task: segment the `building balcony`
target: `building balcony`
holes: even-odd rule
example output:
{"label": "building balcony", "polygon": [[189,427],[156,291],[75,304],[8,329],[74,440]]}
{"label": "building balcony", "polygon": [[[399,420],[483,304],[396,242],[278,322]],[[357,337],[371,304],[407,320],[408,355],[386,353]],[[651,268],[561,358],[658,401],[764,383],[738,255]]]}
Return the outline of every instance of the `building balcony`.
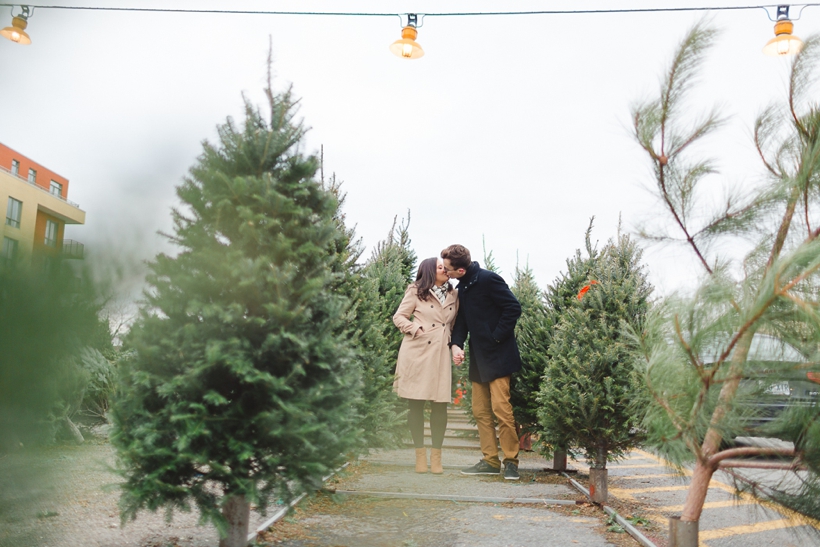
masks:
{"label": "building balcony", "polygon": [[65,259],[77,259],[82,260],[84,257],[84,244],[74,240],[67,239],[62,242],[62,257]]}
{"label": "building balcony", "polygon": [[[86,213],[79,208],[78,204],[66,199],[61,195],[53,193],[39,185],[31,182],[5,168],[0,165],[0,194],[7,194],[22,202],[25,208],[34,207],[34,211],[41,211],[68,224],[84,224]],[[23,215],[28,214],[24,208]]]}
{"label": "building balcony", "polygon": [[69,200],[61,195],[52,192],[48,189],[38,185],[35,183],[30,181],[26,178],[18,174],[14,173],[9,169],[0,165],[0,171],[3,171],[23,182],[35,187],[46,193],[55,197],[65,202],[74,207],[79,209],[80,205],[73,201]]}

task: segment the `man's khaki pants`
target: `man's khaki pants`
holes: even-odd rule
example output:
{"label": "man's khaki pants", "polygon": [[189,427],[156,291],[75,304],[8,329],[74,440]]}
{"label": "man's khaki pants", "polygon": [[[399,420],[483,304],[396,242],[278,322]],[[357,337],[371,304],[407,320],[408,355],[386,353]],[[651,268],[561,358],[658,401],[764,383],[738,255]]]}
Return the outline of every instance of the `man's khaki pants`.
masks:
{"label": "man's khaki pants", "polygon": [[[494,467],[500,468],[501,464],[498,455],[498,444],[499,440],[503,451],[505,461],[518,465],[519,441],[516,431],[512,407],[510,403],[510,375],[486,383],[472,382],[472,409],[478,428],[481,448],[485,461]],[[498,438],[496,432],[493,416],[498,420]]]}

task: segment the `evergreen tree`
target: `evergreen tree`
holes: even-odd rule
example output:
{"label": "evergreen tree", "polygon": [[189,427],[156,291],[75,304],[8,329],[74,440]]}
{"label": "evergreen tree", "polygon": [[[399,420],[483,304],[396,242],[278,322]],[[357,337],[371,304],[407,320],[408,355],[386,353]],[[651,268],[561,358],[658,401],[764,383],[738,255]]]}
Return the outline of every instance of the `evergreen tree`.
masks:
{"label": "evergreen tree", "polygon": [[407,287],[415,278],[412,274],[415,267],[416,256],[410,247],[409,214],[407,221],[397,225],[395,220],[388,237],[376,245],[372,255],[362,269],[354,296],[354,306],[352,310],[353,337],[358,353],[357,357],[363,378],[363,395],[360,401],[359,412],[364,432],[364,439],[367,447],[380,447],[397,445],[407,430],[402,416],[405,409],[393,391],[394,374],[402,335],[392,322],[392,318],[398,308]]}
{"label": "evergreen tree", "polygon": [[582,453],[595,469],[606,469],[606,461],[622,456],[625,451],[636,445],[636,439],[629,431],[643,416],[631,406],[639,389],[633,371],[637,353],[631,339],[622,331],[626,324],[639,329],[649,308],[650,285],[640,264],[641,251],[627,235],[619,235],[617,239],[609,242],[601,254],[591,264],[587,284],[576,293],[575,302],[565,308],[556,316],[557,320],[538,401],[542,404],[539,414],[543,438],[549,445],[566,447],[571,454]]}
{"label": "evergreen tree", "polygon": [[[702,141],[723,123],[717,108],[693,122],[686,100],[717,32],[700,23],[687,34],[674,55],[657,97],[633,107],[634,136],[652,164],[655,190],[666,215],[658,225],[645,228],[644,233],[654,241],[680,242],[693,252],[704,270],[692,295],[673,295],[651,316],[645,332],[634,333],[646,356],[643,374],[651,404],[645,422],[648,443],[677,464],[695,462],[692,479],[679,523],[684,535],[697,526],[712,474],[720,467],[729,467],[741,456],[782,456],[782,469],[794,469],[794,459],[805,464],[811,472],[798,478],[796,494],[762,489],[758,494],[784,501],[813,516],[820,517],[820,430],[817,426],[818,408],[815,404],[783,413],[762,428],[755,427],[757,408],[749,405],[749,384],[767,387],[807,373],[816,374],[817,342],[820,338],[820,311],[816,290],[820,265],[820,202],[820,112],[815,85],[820,63],[820,36],[809,38],[791,66],[788,100],[765,109],[754,125],[754,143],[767,179],[756,185],[745,183],[714,210],[709,210],[701,188],[717,174],[714,161],[706,155]],[[756,359],[752,346],[758,332],[791,344],[807,357],[807,364]],[[794,450],[729,446],[730,440],[739,435],[777,437],[795,442]],[[722,242],[740,250],[744,241],[752,242],[743,260],[734,262],[715,253]]]}
{"label": "evergreen tree", "polygon": [[[575,305],[577,301],[577,295],[581,288],[588,283],[592,270],[596,265],[600,254],[596,246],[592,243],[591,235],[595,217],[593,215],[585,233],[585,246],[586,256],[583,256],[581,250],[577,249],[575,255],[571,258],[566,260],[567,271],[561,273],[545,291],[545,297],[547,305],[551,313],[557,316],[561,315],[569,308]],[[553,324],[558,320],[554,317]]]}
{"label": "evergreen tree", "polygon": [[517,425],[521,428],[520,435],[537,431],[539,405],[537,401],[537,396],[547,360],[547,353],[552,335],[553,315],[547,307],[543,293],[538,287],[531,269],[527,266],[523,268],[516,267],[514,283],[511,289],[521,305],[522,313],[516,325],[515,334],[522,360],[522,369],[511,377],[511,401]]}
{"label": "evergreen tree", "polygon": [[356,237],[355,228],[346,225],[346,214],[342,211],[346,200],[346,192],[342,191],[342,183],[333,173],[327,182],[321,177],[322,187],[332,194],[336,199],[337,206],[333,218],[340,233],[339,237],[333,239],[331,246],[331,253],[333,257],[330,267],[334,274],[333,290],[340,292],[352,300],[357,290],[357,283],[360,279],[361,267],[358,263],[363,252],[362,240]]}
{"label": "evergreen tree", "polygon": [[[522,315],[521,341],[520,346],[524,367],[520,374],[523,380],[519,383],[517,400],[521,401],[521,417],[519,423],[530,424],[529,430],[540,431],[539,416],[542,407],[539,401],[542,380],[545,373],[556,324],[562,314],[577,301],[577,294],[588,281],[599,254],[591,240],[591,235],[594,219],[593,216],[585,233],[585,257],[579,248],[573,257],[566,260],[567,272],[561,272],[542,294],[544,305],[543,314]],[[542,437],[540,451],[548,457],[556,452],[566,452],[567,448],[566,440],[556,437],[548,441]]]}
{"label": "evergreen tree", "polygon": [[65,387],[82,381],[83,372],[72,364],[87,345],[95,343],[100,322],[98,316],[102,300],[97,286],[85,272],[78,278],[67,264],[55,261],[49,272],[39,271],[18,263],[0,263],[0,374],[0,455],[8,450],[51,441],[54,435],[52,412],[60,405],[65,393]]}
{"label": "evergreen tree", "polygon": [[402,410],[392,389],[393,377],[400,339],[391,319],[403,295],[415,263],[415,255],[410,247],[409,229],[409,213],[406,221],[398,226],[396,218],[387,238],[378,243],[369,261],[364,266],[358,263],[363,251],[361,240],[356,238],[354,228],[346,226],[346,217],[342,210],[346,197],[334,172],[326,183],[321,175],[323,186],[336,197],[338,205],[334,218],[343,236],[335,240],[333,270],[337,274],[333,289],[348,297],[352,303],[347,311],[344,326],[355,349],[355,360],[360,370],[363,389],[358,405],[359,429],[365,433],[361,440],[364,446],[372,448],[398,445],[406,428],[401,417]]}
{"label": "evergreen tree", "polygon": [[488,251],[486,245],[485,237],[483,235],[482,240],[483,260],[484,260],[483,268],[498,274],[501,275],[501,270],[496,265],[492,250]]}
{"label": "evergreen tree", "polygon": [[123,519],[135,518],[140,509],[188,510],[193,503],[205,521],[215,523],[221,535],[220,546],[245,546],[250,503],[263,510],[275,498],[287,499],[299,491],[311,489],[357,445],[356,415],[360,378],[343,325],[348,300],[334,288],[339,261],[337,253],[346,240],[335,217],[338,212],[337,200],[314,179],[318,160],[299,151],[305,130],[296,119],[295,102],[290,91],[274,95],[269,80],[266,91],[270,112],[268,119],[246,100],[244,122],[239,126],[231,119],[218,128],[218,143],[203,143],[204,151],[176,192],[184,206],[173,211],[174,233],[167,237],[180,248],[177,256],[158,255],[151,264],[146,305],[126,340],[132,357],[122,363],[122,383],[113,406],[113,438],[125,480],[121,500]]}

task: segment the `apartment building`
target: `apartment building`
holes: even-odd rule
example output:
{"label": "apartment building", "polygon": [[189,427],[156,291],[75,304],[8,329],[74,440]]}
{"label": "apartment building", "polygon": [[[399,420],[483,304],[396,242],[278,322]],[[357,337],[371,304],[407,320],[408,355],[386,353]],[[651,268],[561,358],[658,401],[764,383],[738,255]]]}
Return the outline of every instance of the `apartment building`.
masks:
{"label": "apartment building", "polygon": [[5,219],[0,226],[2,245],[0,249],[0,262],[21,260],[37,262],[48,262],[50,258],[58,256],[65,258],[83,258],[83,246],[78,242],[64,239],[65,224],[84,224],[86,214],[78,205],[68,199],[69,181],[63,177],[10,148],[0,143],[0,207],[5,207]]}

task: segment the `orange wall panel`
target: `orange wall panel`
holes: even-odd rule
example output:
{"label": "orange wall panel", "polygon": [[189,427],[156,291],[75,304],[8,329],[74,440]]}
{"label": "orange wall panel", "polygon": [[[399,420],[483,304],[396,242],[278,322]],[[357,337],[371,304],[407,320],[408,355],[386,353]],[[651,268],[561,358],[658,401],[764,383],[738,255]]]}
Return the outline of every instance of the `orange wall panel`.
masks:
{"label": "orange wall panel", "polygon": [[18,176],[24,179],[28,179],[28,172],[29,168],[33,168],[36,172],[36,185],[49,191],[51,179],[63,185],[61,197],[67,199],[69,180],[59,175],[8,147],[0,143],[0,166],[11,171],[12,165],[12,160],[18,160],[20,164]]}
{"label": "orange wall panel", "polygon": [[[57,254],[62,247],[64,232],[64,223],[58,219],[38,210],[35,223],[34,240],[34,251],[49,254]],[[57,243],[56,247],[50,247],[45,245],[46,222],[48,219],[56,223],[58,227],[57,236]]]}

